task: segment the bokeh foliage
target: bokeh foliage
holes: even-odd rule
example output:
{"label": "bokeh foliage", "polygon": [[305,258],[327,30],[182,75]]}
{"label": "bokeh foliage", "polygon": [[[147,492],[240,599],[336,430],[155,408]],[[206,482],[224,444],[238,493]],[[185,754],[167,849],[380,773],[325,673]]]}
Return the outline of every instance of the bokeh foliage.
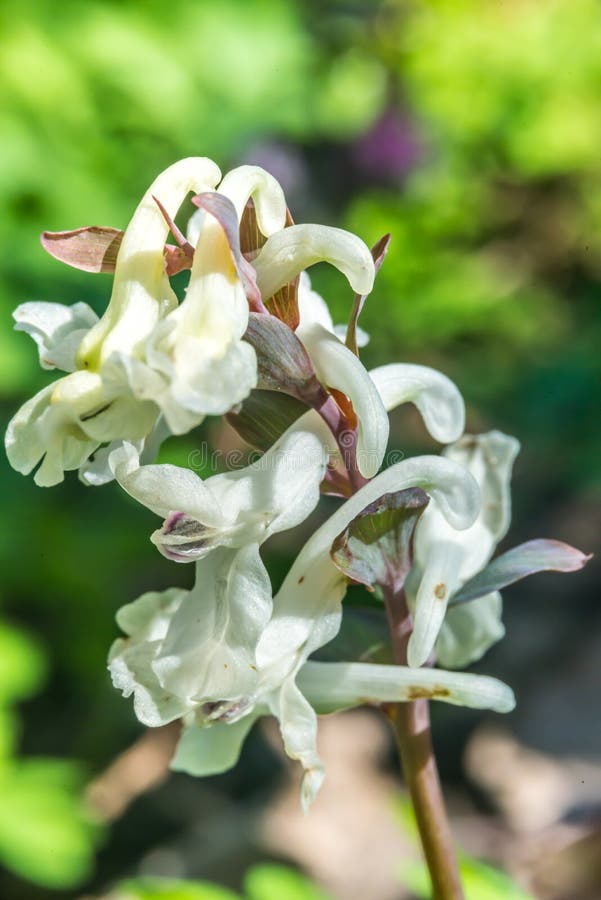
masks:
{"label": "bokeh foliage", "polygon": [[[312,217],[351,228],[371,243],[390,230],[394,242],[361,322],[373,336],[365,358],[376,365],[396,358],[436,365],[455,378],[468,400],[470,427],[478,431],[494,425],[518,434],[526,446],[519,480],[518,529],[533,507],[557,504],[598,484],[601,197],[600,138],[601,18],[596,0],[455,0],[303,3],[299,0],[144,0],[68,2],[4,0],[0,9],[1,158],[0,397],[6,422],[20,401],[47,382],[28,338],[11,330],[10,310],[23,300],[88,301],[100,312],[110,293],[110,278],[70,271],[42,253],[37,234],[91,223],[123,227],[152,176],[179,156],[207,154],[225,168],[243,161],[260,161],[282,178],[298,221]],[[0,553],[7,620],[0,628],[0,857],[23,877],[56,888],[85,877],[95,838],[80,807],[78,771],[65,757],[84,759],[90,774],[108,764],[138,733],[130,708],[111,691],[104,668],[116,608],[146,589],[190,582],[191,573],[162,561],[146,541],[155,519],[110,487],[96,492],[69,478],[66,485],[44,492],[2,464],[4,529]],[[350,295],[337,274],[316,270],[314,281],[332,301],[338,322],[348,315]],[[420,448],[425,438],[403,417],[395,420],[403,450]],[[134,852],[125,841],[112,848],[115,868],[135,868]],[[178,445],[181,462],[212,426]],[[280,570],[292,550],[280,542],[272,560]],[[22,896],[9,876],[0,886],[2,897]],[[14,703],[25,700],[22,735]]]}

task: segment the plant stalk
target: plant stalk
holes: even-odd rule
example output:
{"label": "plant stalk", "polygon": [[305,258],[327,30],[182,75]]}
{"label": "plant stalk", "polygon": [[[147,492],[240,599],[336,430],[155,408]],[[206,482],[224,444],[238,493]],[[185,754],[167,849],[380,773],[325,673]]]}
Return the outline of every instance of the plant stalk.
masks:
{"label": "plant stalk", "polygon": [[[386,711],[392,723],[405,780],[410,793],[420,836],[432,884],[433,900],[465,900],[463,892],[452,835],[443,797],[431,736],[429,706],[429,700],[420,698],[410,702],[387,705]],[[384,592],[395,660],[398,665],[407,665],[407,646],[411,630],[411,621],[403,588]]]}

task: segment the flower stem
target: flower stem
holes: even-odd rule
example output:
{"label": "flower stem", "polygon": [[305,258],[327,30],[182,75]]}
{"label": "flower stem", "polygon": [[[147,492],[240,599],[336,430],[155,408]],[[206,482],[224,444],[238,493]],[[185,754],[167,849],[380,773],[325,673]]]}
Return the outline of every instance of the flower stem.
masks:
{"label": "flower stem", "polygon": [[[392,722],[403,771],[413,804],[420,836],[432,884],[433,900],[464,900],[464,896],[450,826],[447,815],[431,738],[429,701],[419,697],[416,701],[386,704],[386,712]],[[337,442],[348,476],[352,493],[357,491],[366,481],[358,471],[356,453],[356,432],[349,428],[341,409],[330,394],[322,398],[314,406],[329,427]],[[395,661],[399,665],[407,666],[407,645],[413,628],[402,583],[383,589]]]}
{"label": "flower stem", "polygon": [[356,491],[365,484],[366,480],[359,471],[357,463],[357,429],[350,427],[340,408],[332,396],[324,393],[323,397],[320,396],[319,401],[314,407],[329,428],[336,440],[340,453],[341,459],[346,470],[352,492]]}
{"label": "flower stem", "polygon": [[[417,699],[411,702],[387,705],[386,711],[392,723],[404,776],[412,801],[421,840],[432,884],[433,900],[464,900],[452,835],[446,811],[431,737],[429,703],[427,699]],[[411,620],[408,610],[404,590],[384,591],[384,595],[390,629],[395,660],[398,665],[407,665],[407,645],[411,631]]]}

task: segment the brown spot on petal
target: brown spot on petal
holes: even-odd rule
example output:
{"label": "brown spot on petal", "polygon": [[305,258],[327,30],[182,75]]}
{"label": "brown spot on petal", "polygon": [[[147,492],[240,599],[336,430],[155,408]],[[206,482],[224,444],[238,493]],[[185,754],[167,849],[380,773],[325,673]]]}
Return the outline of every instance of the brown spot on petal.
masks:
{"label": "brown spot on petal", "polygon": [[446,596],[447,589],[445,583],[439,583],[434,590],[434,594],[436,598],[440,600],[444,600]]}
{"label": "brown spot on petal", "polygon": [[299,585],[303,583],[305,579],[305,576],[303,575],[298,579],[298,583]]}
{"label": "brown spot on petal", "polygon": [[434,685],[430,688],[418,686],[412,686],[408,688],[408,700],[429,699],[447,697],[450,695],[450,690],[442,685]]}

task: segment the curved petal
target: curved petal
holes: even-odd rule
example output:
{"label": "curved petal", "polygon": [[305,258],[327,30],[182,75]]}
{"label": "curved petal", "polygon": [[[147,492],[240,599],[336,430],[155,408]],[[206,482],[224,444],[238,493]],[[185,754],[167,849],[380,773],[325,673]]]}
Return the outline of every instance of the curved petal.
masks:
{"label": "curved petal", "polygon": [[182,433],[178,425],[180,416],[176,420],[170,415],[173,403],[188,413],[184,423],[192,412],[197,420],[205,415],[223,415],[243,401],[257,385],[257,363],[255,351],[246,341],[233,338],[221,352],[215,354],[209,338],[182,337],[176,345],[174,354],[175,372],[170,388],[172,403],[164,405],[164,413],[170,423],[173,433]]}
{"label": "curved petal", "polygon": [[[211,477],[206,482],[208,506],[192,500],[181,506],[171,505],[172,511],[162,528],[151,537],[164,555],[180,563],[203,558],[217,545],[239,547],[252,542],[261,543],[274,533],[293,527],[305,519],[318,503],[320,483],[325,473],[328,455],[318,435],[293,426],[257,462],[247,467]],[[191,485],[193,481],[183,472],[182,479]],[[172,496],[166,483],[165,498]],[[180,491],[179,499],[186,499]]]}
{"label": "curved petal", "polygon": [[470,602],[449,608],[437,640],[436,649],[437,657],[441,665],[452,669],[463,668],[480,659],[489,648],[504,636],[505,630],[502,620],[502,599],[500,593],[494,592]]}
{"label": "curved petal", "polygon": [[169,226],[154,198],[158,198],[170,217],[174,219],[181,204],[190,191],[198,192],[214,188],[221,176],[219,168],[210,159],[190,157],[175,163],[157,177],[145,194],[124,234],[118,254],[112,295],[108,307],[100,320],[83,339],[77,354],[78,367],[95,371],[113,351],[132,352],[144,342],[161,315],[176,306],[177,301],[164,270],[163,250],[169,231]]}
{"label": "curved petal", "polygon": [[[242,338],[248,326],[249,308],[244,286],[236,269],[227,235],[220,221],[208,213],[204,219],[192,266],[189,284],[184,301],[158,325],[146,346],[148,364],[164,376],[167,388],[158,395],[158,401],[172,431],[177,434],[186,429],[187,412],[201,416],[207,414],[223,414],[246,398],[257,383],[257,361],[254,349]],[[233,213],[231,204],[222,197]],[[179,408],[184,412],[183,423]]]}
{"label": "curved petal", "polygon": [[152,667],[165,691],[197,705],[224,701],[246,701],[253,697],[258,680],[255,652],[257,643],[270,617],[272,606],[271,583],[258,551],[258,545],[254,544],[237,551],[221,548],[197,564],[195,589],[186,596],[176,612]]}
{"label": "curved petal", "polygon": [[309,354],[320,380],[329,387],[336,389],[349,396],[358,419],[357,463],[361,474],[367,478],[373,477],[379,469],[385,454],[389,432],[389,422],[387,414],[376,387],[367,371],[356,355],[350,350],[334,335],[318,324],[305,328],[299,328],[297,332]]}
{"label": "curved petal", "polygon": [[325,328],[328,332],[334,332],[334,324],[328,307],[326,302],[322,296],[312,289],[309,274],[303,271],[300,275],[298,294],[298,302],[300,321],[299,328],[305,328],[314,324],[319,324]]}
{"label": "curved petal", "polygon": [[309,662],[304,665],[298,676],[299,686],[313,705],[320,711],[326,712],[371,703],[412,701],[421,698],[435,699],[456,705],[480,709],[490,709],[502,713],[510,712],[515,706],[515,700],[512,690],[499,680],[487,676],[450,672],[431,668],[417,670],[401,666],[360,663],[325,663]]}
{"label": "curved petal", "polygon": [[381,473],[342,505],[309,539],[295,560],[274,600],[273,616],[258,646],[257,657],[260,667],[276,666],[302,650],[304,658],[334,637],[340,626],[340,605],[347,588],[347,581],[331,560],[330,549],[334,540],[364,508],[384,494],[410,487],[420,487],[428,493],[454,528],[465,529],[473,522],[479,511],[479,490],[474,478],[461,466],[438,456],[422,456],[400,462]]}
{"label": "curved petal", "polygon": [[77,469],[99,445],[103,441],[92,434],[91,426],[106,407],[106,400],[99,377],[87,372],[75,372],[46,387],[21,407],[8,426],[5,438],[6,451],[11,466],[26,475],[42,460],[42,464],[34,476],[35,483],[41,486],[52,486],[62,481],[66,470]]}
{"label": "curved petal", "polygon": [[173,771],[179,771],[200,777],[214,775],[227,771],[237,764],[245,738],[256,720],[257,715],[249,715],[233,723],[217,722],[210,726],[201,727],[192,722],[185,725],[170,766]]}
{"label": "curved petal", "polygon": [[218,528],[222,521],[219,505],[207,484],[189,469],[168,464],[140,466],[139,452],[132,444],[126,443],[111,453],[109,463],[113,475],[124,490],[140,503],[163,518],[168,517],[171,511],[185,509],[192,515]]}
{"label": "curved petal", "polygon": [[54,389],[54,384],[50,384],[44,388],[22,406],[9,422],[5,436],[5,446],[7,457],[12,468],[24,475],[29,474],[40,460],[46,451],[46,446],[39,428],[39,421],[42,415],[48,410],[52,393]]}
{"label": "curved petal", "polygon": [[318,434],[312,430],[300,428],[296,422],[258,461],[243,469],[214,476],[210,480],[211,490],[222,505],[234,507],[237,512],[245,509],[265,516],[264,539],[271,534],[293,527],[306,519],[319,502],[319,487],[324,475],[329,455]]}
{"label": "curved petal", "polygon": [[152,592],[143,595],[135,601],[119,610],[117,617],[118,624],[129,635],[127,639],[117,639],[113,644],[109,653],[109,668],[114,686],[121,691],[124,697],[134,696],[134,710],[139,721],[150,727],[157,727],[179,718],[189,710],[189,706],[179,698],[163,690],[152,668],[153,662],[173,616],[189,592],[175,588],[160,593]]}
{"label": "curved petal", "polygon": [[[97,450],[92,458],[86,461],[79,469],[79,479],[88,486],[99,486],[111,482],[115,478],[110,466],[110,457],[113,452],[122,447],[128,442],[121,440],[116,440]],[[163,417],[159,417],[152,431],[147,438],[133,443],[135,451],[139,454],[140,462],[144,464],[149,464],[153,462],[157,455],[160,447],[171,433],[167,426]]]}
{"label": "curved petal", "polygon": [[271,174],[261,167],[249,165],[243,165],[232,170],[225,175],[218,188],[218,192],[223,194],[229,198],[235,206],[239,221],[249,199],[253,199],[259,230],[267,237],[284,228],[286,220],[286,202],[284,193],[279,183]]}
{"label": "curved petal", "polygon": [[317,752],[317,717],[313,708],[298,687],[293,676],[287,678],[281,687],[269,700],[270,711],[278,719],[286,753],[291,759],[299,761],[305,770],[301,788],[301,803],[305,813],[314,800],[324,778],[323,764]]}
{"label": "curved petal", "polygon": [[68,306],[58,303],[36,302],[28,302],[18,306],[13,313],[16,324],[15,330],[27,332],[35,342],[38,348],[40,365],[46,369],[60,368],[67,373],[75,370],[75,353],[83,337],[98,321],[98,315],[86,304],[81,302]]}
{"label": "curved petal", "polygon": [[423,665],[431,653],[444,620],[449,599],[465,581],[469,579],[485,565],[490,558],[498,541],[505,533],[509,524],[510,506],[509,482],[512,464],[520,446],[517,441],[498,432],[478,436],[467,435],[444,451],[445,458],[454,460],[471,472],[481,488],[481,507],[476,521],[466,530],[458,532],[450,526],[436,508],[427,509],[417,527],[415,537],[415,572],[408,583],[412,587],[418,582],[414,601],[409,594],[414,616],[414,630],[408,646],[408,660],[411,666]]}
{"label": "curved petal", "polygon": [[418,667],[426,663],[433,649],[446,614],[450,595],[458,584],[460,567],[463,557],[463,547],[459,544],[450,540],[440,542],[429,547],[428,559],[415,599],[413,615],[413,628],[407,648],[407,662],[410,667]]}
{"label": "curved petal", "polygon": [[513,464],[520,448],[519,440],[498,431],[492,431],[481,435],[466,435],[452,446],[445,448],[444,455],[469,469],[480,485],[482,494],[482,523],[490,532],[496,544],[504,537],[510,524],[511,508],[510,482]]}
{"label": "curved petal", "polygon": [[385,408],[389,411],[404,403],[410,402],[415,404],[421,414],[427,429],[435,440],[445,444],[455,441],[462,435],[465,425],[465,405],[460,392],[450,379],[441,373],[429,367],[409,364],[390,364],[373,369],[369,373],[377,389]]}
{"label": "curved petal", "polygon": [[253,262],[257,275],[257,282],[263,298],[269,298],[281,287],[289,282],[305,269],[321,261],[329,262],[343,273],[356,293],[366,294],[372,291],[375,274],[374,263],[370,250],[360,238],[343,230],[326,226],[305,224],[289,226],[271,235]]}

